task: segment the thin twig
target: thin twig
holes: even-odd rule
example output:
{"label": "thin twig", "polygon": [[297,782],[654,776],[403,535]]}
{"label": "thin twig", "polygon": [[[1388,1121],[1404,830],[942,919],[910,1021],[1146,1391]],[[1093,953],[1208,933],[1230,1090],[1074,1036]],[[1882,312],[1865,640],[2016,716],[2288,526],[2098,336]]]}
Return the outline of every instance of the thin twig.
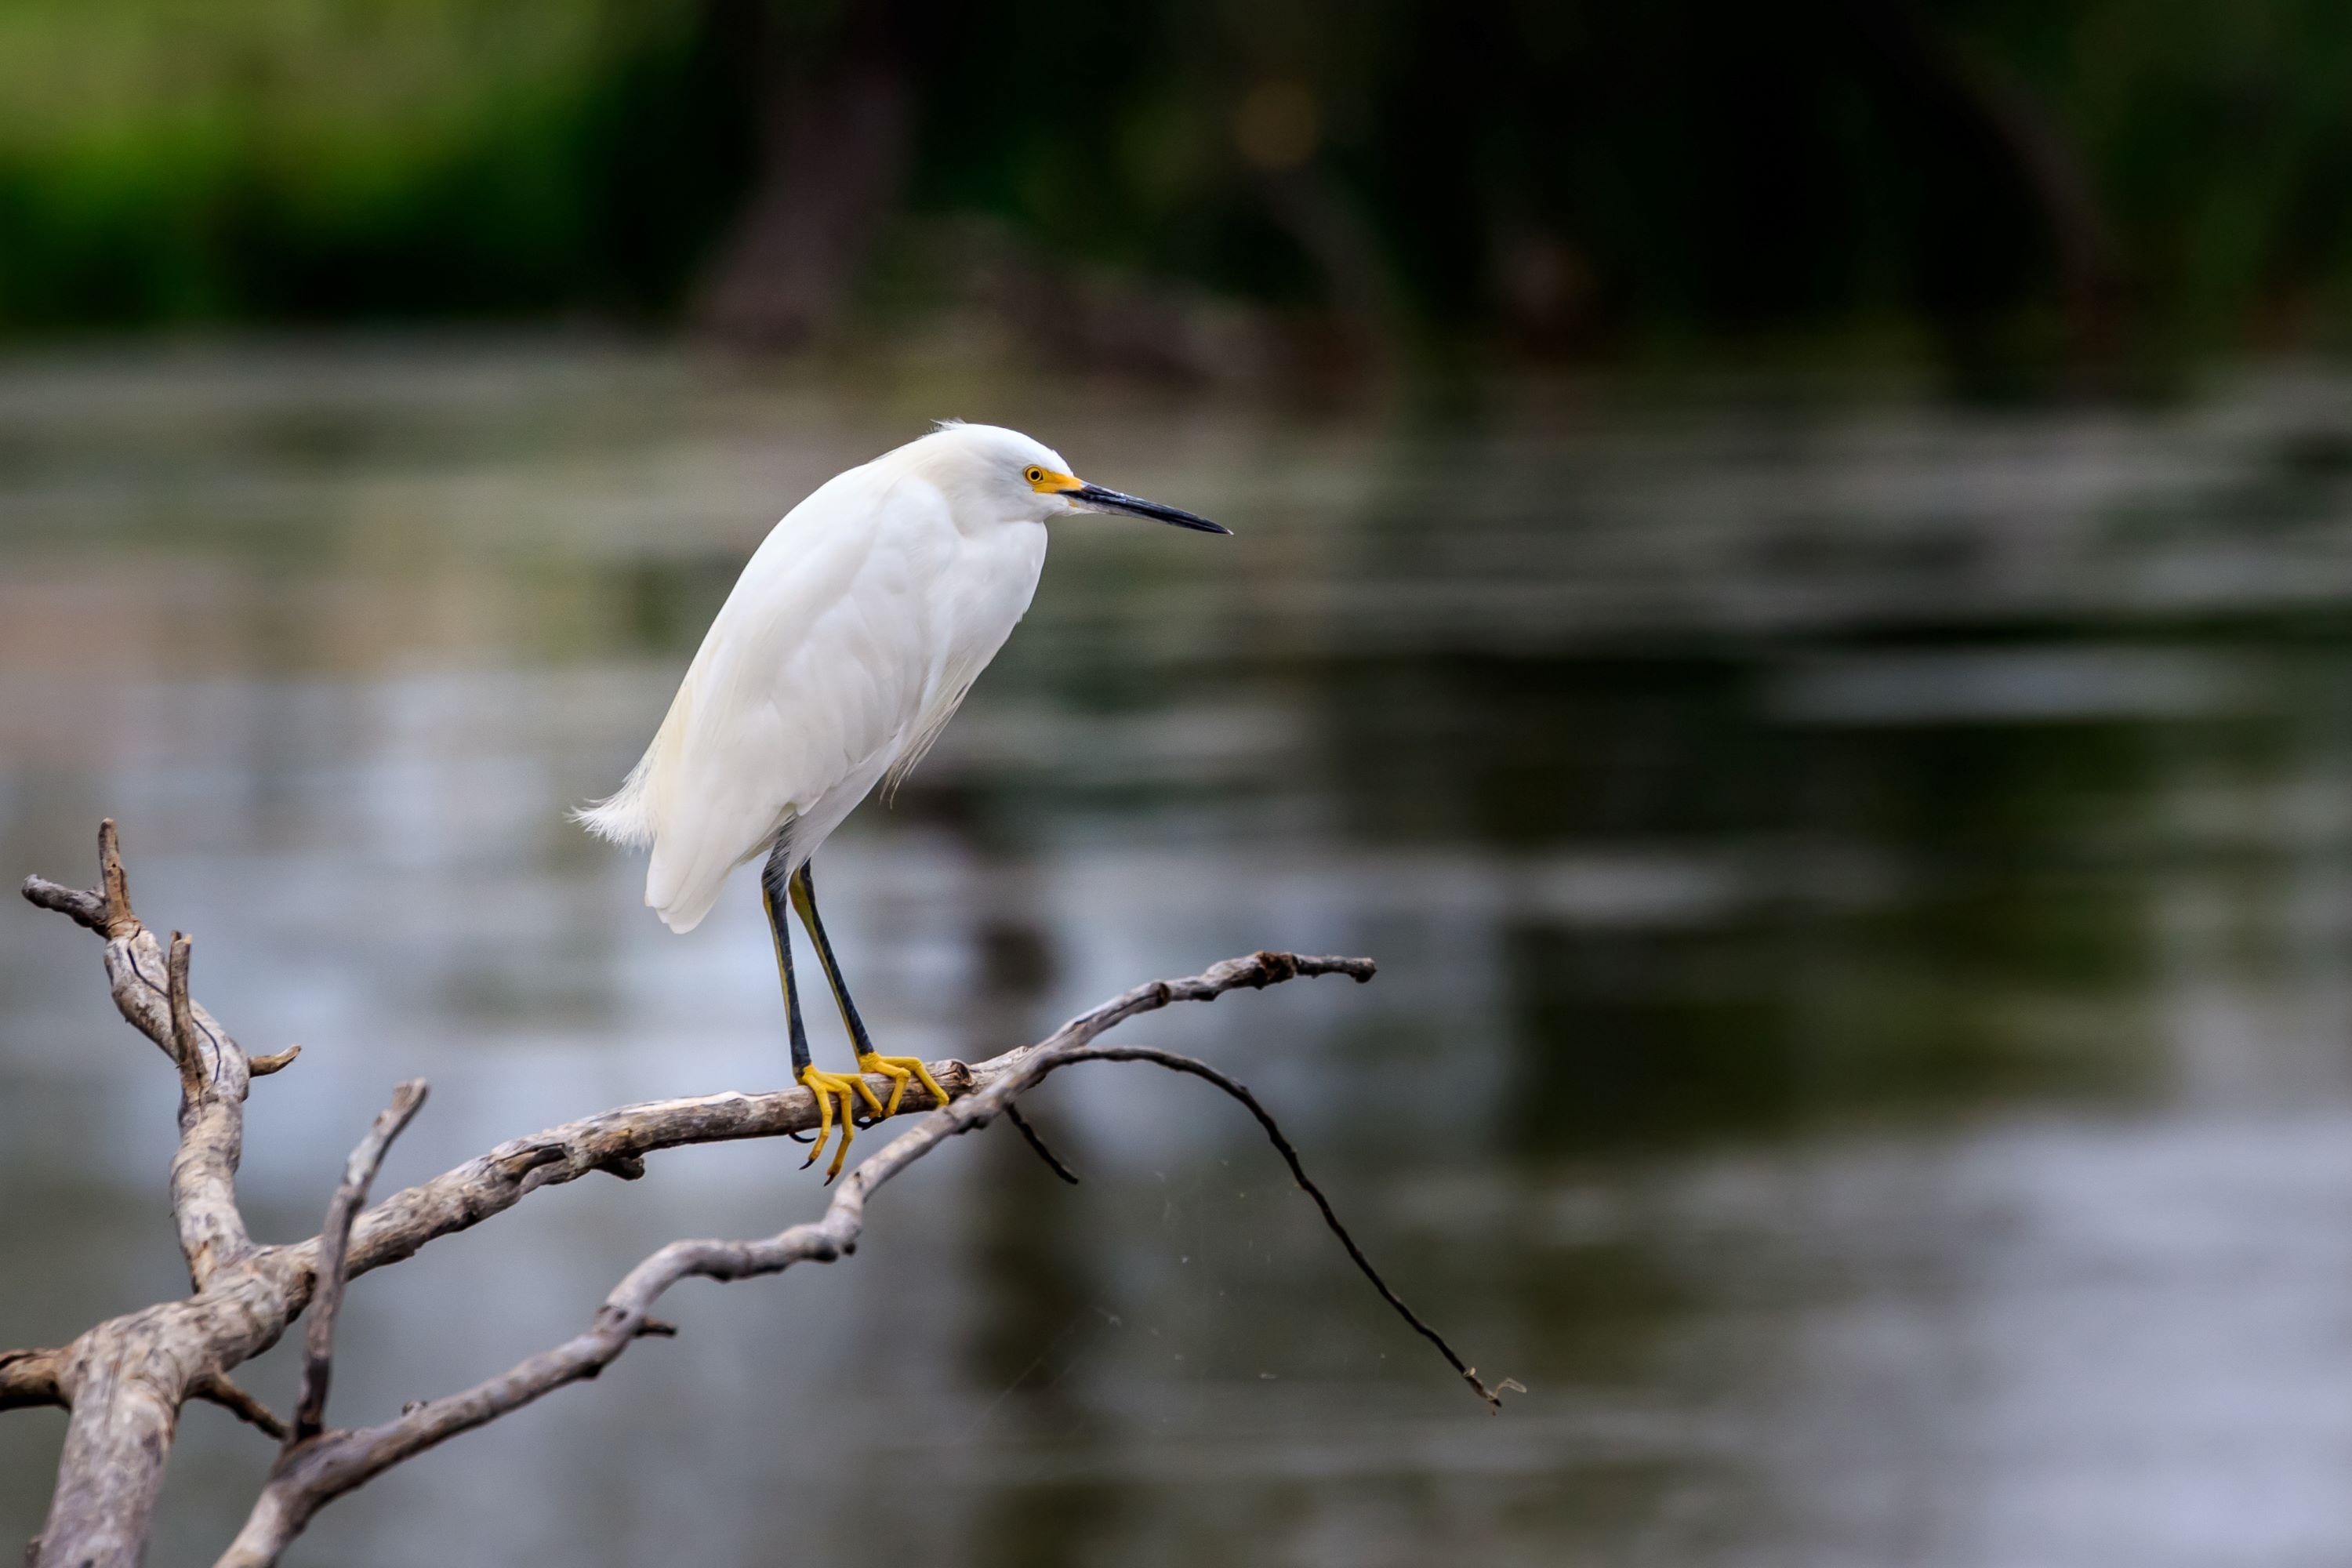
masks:
{"label": "thin twig", "polygon": [[1020,1132],[1031,1149],[1061,1179],[1068,1184],[1080,1184],[1080,1178],[1048,1146],[1014,1103],[1008,1102],[1005,1108],[1006,1117]]}
{"label": "thin twig", "polygon": [[283,1440],[289,1436],[286,1425],[262,1403],[222,1373],[215,1372],[201,1374],[188,1386],[188,1396],[219,1405],[273,1438]]}
{"label": "thin twig", "polygon": [[101,875],[100,889],[89,890],[68,888],[38,876],[28,876],[20,888],[24,897],[37,906],[59,912],[110,941],[126,938],[140,928],[131,908],[115,826],[111,818],[103,820],[98,832]]}
{"label": "thin twig", "polygon": [[1149,1062],[1203,1079],[1239,1101],[1251,1112],[1289,1167],[1297,1184],[1315,1201],[1328,1227],[1339,1238],[1350,1258],[1388,1304],[1418,1333],[1430,1342],[1493,1410],[1501,1409],[1500,1391],[1526,1392],[1515,1379],[1505,1379],[1491,1390],[1451,1347],[1447,1341],[1407,1306],[1375,1268],[1339,1217],[1325,1194],[1307,1175],[1298,1154],[1272,1116],[1246,1087],[1199,1059],[1150,1047],[1120,1045],[1091,1045],[1072,1052],[1072,1059]]}
{"label": "thin twig", "polygon": [[21,895],[36,906],[64,914],[87,929],[105,935],[104,900],[100,895],[59,884],[36,874],[26,878],[20,888]]}
{"label": "thin twig", "polygon": [[193,942],[181,932],[173,931],[169,948],[167,995],[173,1052],[182,1080],[184,1116],[204,1099],[207,1084],[207,1074],[194,1020],[189,991],[189,972]]}
{"label": "thin twig", "polygon": [[141,924],[131,908],[120,847],[119,833],[112,818],[102,819],[98,836],[101,875],[100,893],[103,921],[101,931],[110,941],[123,940],[140,929]]}
{"label": "thin twig", "polygon": [[347,1257],[352,1225],[390,1146],[423,1103],[428,1089],[424,1079],[411,1079],[398,1086],[391,1101],[349,1156],[342,1179],[331,1200],[320,1239],[320,1263],[306,1334],[304,1364],[299,1396],[287,1443],[289,1448],[320,1433],[331,1377],[336,1321],[347,1281]]}

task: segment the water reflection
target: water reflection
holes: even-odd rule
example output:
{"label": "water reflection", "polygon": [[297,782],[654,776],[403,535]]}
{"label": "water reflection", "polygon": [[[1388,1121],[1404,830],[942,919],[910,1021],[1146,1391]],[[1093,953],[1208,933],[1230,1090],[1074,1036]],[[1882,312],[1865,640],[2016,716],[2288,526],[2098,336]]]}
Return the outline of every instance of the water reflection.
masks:
{"label": "water reflection", "polygon": [[[529,345],[19,362],[0,374],[0,864],[81,875],[98,813],[121,817],[148,916],[198,934],[200,989],[249,1041],[310,1051],[256,1097],[247,1188],[266,1235],[310,1228],[346,1145],[401,1076],[436,1086],[391,1174],[410,1181],[509,1135],[623,1100],[773,1080],[781,1032],[749,889],[680,942],[636,907],[637,868],[560,820],[625,767],[741,558],[786,499],[947,410],[1033,426],[1102,476],[1234,521],[1236,547],[1210,552],[1108,523],[1066,531],[1030,620],[894,812],[863,814],[827,852],[829,912],[877,1033],[895,1050],[985,1055],[1132,981],[1265,944],[1379,954],[1374,986],[1297,986],[1152,1020],[1137,1037],[1212,1055],[1275,1102],[1409,1296],[1532,1396],[1492,1421],[1369,1299],[1249,1131],[1196,1086],[1107,1070],[1055,1082],[1036,1115],[1088,1181],[1065,1189],[1004,1131],[959,1147],[888,1194],[855,1265],[677,1300],[686,1336],[338,1505],[307,1551],[348,1563],[772,1558],[785,1538],[821,1562],[2335,1562],[2352,1551],[2345,1206],[2352,1197],[2352,423],[2335,384],[2279,374],[2172,411],[1961,414],[1856,387],[1517,388],[1438,417],[1170,405],[1089,388],[840,388],[650,353]],[[44,1342],[175,1288],[157,1201],[172,1085],[108,1017],[88,939],[13,905],[0,918],[0,1341]],[[687,1151],[636,1184],[581,1184],[362,1286],[338,1413],[376,1415],[562,1338],[635,1257],[673,1235],[764,1233],[819,1200],[778,1149]],[[164,1564],[210,1560],[267,1454],[200,1410],[175,1461]],[[59,1422],[0,1422],[0,1530],[34,1528]],[[287,1397],[283,1351],[254,1380]]]}

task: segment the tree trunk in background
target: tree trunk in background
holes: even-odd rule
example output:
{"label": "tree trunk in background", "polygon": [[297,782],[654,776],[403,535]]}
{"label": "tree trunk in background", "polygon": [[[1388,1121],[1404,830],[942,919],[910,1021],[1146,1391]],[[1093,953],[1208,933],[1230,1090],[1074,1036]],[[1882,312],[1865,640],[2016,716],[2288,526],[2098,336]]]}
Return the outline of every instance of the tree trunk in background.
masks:
{"label": "tree trunk in background", "polygon": [[730,342],[775,351],[801,346],[823,329],[837,309],[875,234],[899,204],[912,153],[915,100],[894,43],[898,32],[895,5],[860,6],[844,34],[824,38],[788,28],[773,5],[719,0],[708,9],[719,37],[740,41],[759,140],[758,174],[743,211],[701,290],[693,314],[701,329]]}
{"label": "tree trunk in background", "polygon": [[2115,233],[2084,156],[2058,118],[2021,80],[1965,52],[1939,29],[1932,15],[1911,0],[1846,0],[1846,11],[1881,63],[1889,89],[1971,133],[1990,166],[2002,167],[2046,226],[2066,318],[2069,353],[2078,370],[2094,369],[2112,358],[2117,347],[2126,273]]}

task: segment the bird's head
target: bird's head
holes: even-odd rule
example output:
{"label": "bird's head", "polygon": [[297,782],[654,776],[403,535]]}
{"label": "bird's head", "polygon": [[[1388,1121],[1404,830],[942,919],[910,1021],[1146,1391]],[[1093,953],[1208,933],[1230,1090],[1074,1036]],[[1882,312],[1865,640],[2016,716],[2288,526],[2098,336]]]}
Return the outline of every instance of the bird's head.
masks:
{"label": "bird's head", "polygon": [[1007,521],[1045,521],[1074,513],[1105,513],[1135,516],[1210,533],[1230,534],[1232,530],[1199,515],[1078,479],[1062,455],[1026,435],[999,426],[949,422],[917,446],[934,447],[933,458],[942,478],[965,493],[986,498]]}

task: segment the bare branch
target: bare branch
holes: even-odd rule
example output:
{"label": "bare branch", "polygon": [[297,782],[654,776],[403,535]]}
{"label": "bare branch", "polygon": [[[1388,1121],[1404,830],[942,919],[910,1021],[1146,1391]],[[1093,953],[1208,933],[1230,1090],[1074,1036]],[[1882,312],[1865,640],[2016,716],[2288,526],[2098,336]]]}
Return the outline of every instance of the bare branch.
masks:
{"label": "bare branch", "polygon": [[271,1075],[290,1066],[301,1055],[302,1047],[297,1043],[281,1052],[249,1058],[247,1063],[250,1076],[257,1078]]}
{"label": "bare branch", "polygon": [[[353,1275],[405,1258],[433,1239],[468,1228],[541,1187],[572,1181],[624,1158],[688,1144],[776,1136],[816,1128],[819,1121],[810,1091],[797,1088],[758,1094],[735,1092],[625,1106],[509,1142],[431,1180],[392,1195],[361,1216],[354,1228],[350,1268]],[[1200,974],[1179,980],[1149,982],[1068,1021],[1045,1040],[973,1066],[952,1060],[930,1064],[933,1074],[954,1100],[978,1092],[1036,1054],[1090,1040],[1124,1019],[1181,1001],[1208,1001],[1236,988],[1258,988],[1299,977],[1341,975],[1367,982],[1377,970],[1371,959],[1261,952],[1220,963]],[[884,1095],[891,1086],[877,1077],[868,1081]]]}
{"label": "bare branch", "polygon": [[[167,953],[131,910],[114,823],[108,818],[100,827],[100,888],[90,891],[70,889],[37,876],[28,877],[21,889],[29,902],[64,914],[107,939],[106,965],[114,999],[123,1017],[176,1062],[173,1026],[169,1006]],[[189,1004],[192,1022],[217,1057],[236,1047],[226,1032],[199,1003]],[[246,1073],[241,1068],[236,1072],[235,1093],[243,1099]]]}
{"label": "bare branch", "polygon": [[423,1104],[428,1087],[424,1079],[411,1079],[398,1086],[389,1107],[381,1113],[348,1159],[342,1180],[331,1197],[320,1239],[320,1258],[306,1336],[305,1360],[299,1397],[288,1443],[291,1446],[315,1436],[321,1430],[331,1376],[336,1320],[347,1279],[346,1256],[352,1222],[391,1144]]}
{"label": "bare branch", "polygon": [[198,1021],[187,987],[192,942],[174,931],[167,962],[167,1033],[182,1078],[181,1140],[172,1165],[173,1205],[193,1283],[200,1289],[220,1267],[252,1249],[236,1200],[234,1183],[242,1151],[242,1105],[248,1078],[243,1051],[226,1034],[207,1029]]}
{"label": "bare branch", "polygon": [[[173,1216],[195,1294],[184,1300],[163,1303],[98,1324],[52,1357],[55,1393],[72,1410],[49,1513],[35,1552],[38,1564],[94,1568],[136,1563],[142,1552],[182,1404],[189,1397],[213,1397],[250,1418],[261,1408],[227,1382],[227,1370],[273,1343],[299,1306],[305,1276],[270,1259],[239,1269],[255,1254],[236,1201],[234,1180],[242,1147],[242,1104],[250,1081],[243,1051],[187,991],[188,947],[181,938],[168,953],[132,911],[114,824],[109,819],[99,831],[100,889],[83,894],[33,878],[24,889],[31,902],[63,912],[105,938],[105,967],[121,1014],[178,1065],[182,1076],[181,1132],[169,1173]],[[38,1369],[19,1366],[19,1382]]]}
{"label": "bare branch", "polygon": [[624,1279],[582,1336],[468,1392],[409,1406],[395,1420],[354,1433],[322,1429],[336,1310],[352,1278],[510,1207],[528,1192],[601,1171],[631,1180],[661,1148],[812,1131],[820,1120],[806,1089],[717,1095],[624,1107],[516,1141],[356,1215],[385,1148],[415,1109],[404,1090],[352,1159],[320,1237],[288,1247],[254,1247],[236,1207],[235,1177],[243,1140],[243,1104],[255,1073],[282,1069],[295,1050],[253,1060],[190,993],[188,943],[162,944],[132,911],[112,823],[100,828],[100,887],[86,892],[29,879],[26,897],[102,934],[110,987],[121,1014],[183,1069],[180,1142],[171,1169],[172,1205],[195,1292],[97,1324],[65,1348],[0,1353],[0,1405],[63,1405],[71,1412],[51,1506],[32,1559],[42,1568],[134,1568],[144,1550],[181,1407],[191,1398],[216,1403],[273,1435],[286,1426],[229,1379],[229,1371],[272,1345],[307,1305],[317,1305],[299,1421],[226,1562],[270,1563],[322,1504],[404,1458],[600,1370],[638,1337],[675,1332],[648,1310],[671,1283],[692,1275],[732,1280],[847,1254],[861,1234],[866,1195],[945,1138],[985,1123],[1117,1022],[1168,1005],[1318,973],[1370,977],[1370,961],[1258,952],[1183,980],[1149,983],[1070,1021],[1045,1041],[977,1065],[933,1064],[951,1100],[886,1144],[841,1186],[822,1220],[758,1242],[683,1241],[657,1251]]}
{"label": "bare branch", "polygon": [[105,963],[118,1010],[175,1062],[182,1079],[181,1140],[172,1167],[173,1206],[193,1282],[200,1288],[220,1266],[252,1247],[235,1198],[234,1177],[242,1152],[242,1103],[249,1089],[249,1070],[243,1049],[189,994],[189,942],[176,932],[167,953],[132,911],[114,822],[102,821],[99,835],[100,888],[86,894],[33,877],[24,886],[26,897],[39,906],[58,910],[107,938]]}
{"label": "bare branch", "polygon": [[1306,973],[1344,973],[1369,979],[1369,961],[1310,960],[1266,952],[1228,962],[1188,981],[1151,983],[1072,1021],[1044,1043],[992,1060],[986,1086],[929,1114],[850,1173],[821,1217],[757,1241],[685,1240],[670,1243],[645,1259],[612,1290],[583,1333],[460,1394],[411,1405],[395,1419],[373,1427],[328,1433],[288,1449],[219,1568],[268,1568],[322,1507],[409,1458],[514,1411],[562,1386],[596,1376],[641,1336],[663,1331],[649,1309],[670,1286],[691,1276],[729,1281],[777,1273],[800,1261],[831,1262],[854,1252],[863,1232],[865,1201],[871,1193],[949,1138],[983,1125],[1012,1108],[1015,1098],[1060,1068],[1083,1060],[1144,1060],[1197,1074],[1242,1101],[1260,1122],[1358,1266],[1393,1309],[1431,1342],[1492,1409],[1501,1403],[1444,1341],[1399,1299],[1355,1244],[1272,1117],[1245,1088],[1203,1063],[1157,1048],[1096,1046],[1093,1038],[1122,1018],[1181,999],[1210,999],[1243,984],[1259,986]]}

